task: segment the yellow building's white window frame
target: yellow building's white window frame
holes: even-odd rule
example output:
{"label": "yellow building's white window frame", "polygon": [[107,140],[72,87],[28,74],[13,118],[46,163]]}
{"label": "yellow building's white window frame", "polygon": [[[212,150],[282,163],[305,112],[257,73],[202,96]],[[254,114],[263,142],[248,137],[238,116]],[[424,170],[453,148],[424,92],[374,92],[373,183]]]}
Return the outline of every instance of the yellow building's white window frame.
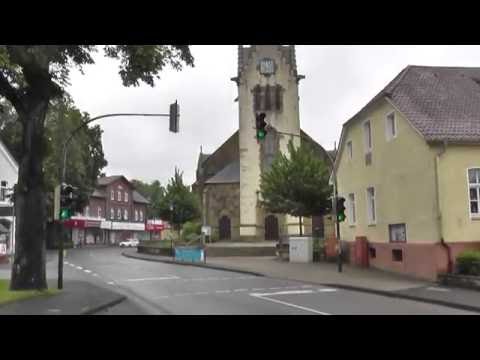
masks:
{"label": "yellow building's white window frame", "polygon": [[[396,138],[398,134],[397,118],[394,110],[385,115],[385,129],[386,141],[389,142]],[[390,121],[393,119],[393,122]],[[390,125],[393,124],[393,126]]]}
{"label": "yellow building's white window frame", "polygon": [[352,140],[348,140],[347,143],[347,152],[348,156],[347,154],[349,160],[352,160],[353,158],[353,144]]}
{"label": "yellow building's white window frame", "polygon": [[[468,200],[468,204],[469,214],[471,219],[480,219],[480,166],[476,167],[471,167],[467,168],[467,178]],[[474,174],[474,179],[471,178],[470,175],[471,170],[478,170]],[[472,211],[474,203],[476,207],[476,212]]]}
{"label": "yellow building's white window frame", "polygon": [[[367,119],[362,123],[364,138],[364,146],[365,154],[371,153],[373,150],[373,138],[372,127],[372,123],[371,119]],[[368,138],[367,139],[366,125],[368,122],[369,126]]]}
{"label": "yellow building's white window frame", "polygon": [[[356,212],[356,203],[355,194],[353,193],[349,193],[347,197],[348,202],[347,203],[348,207],[348,211],[349,225],[351,226],[355,226],[356,224],[357,215]],[[353,198],[353,202],[352,200]]]}
{"label": "yellow building's white window frame", "polygon": [[[370,186],[366,188],[366,196],[367,218],[367,224],[370,225],[376,225],[377,221],[377,214],[378,212],[376,199],[377,195],[376,189],[374,186]],[[373,189],[373,207],[371,208],[372,199],[369,193],[369,189]]]}

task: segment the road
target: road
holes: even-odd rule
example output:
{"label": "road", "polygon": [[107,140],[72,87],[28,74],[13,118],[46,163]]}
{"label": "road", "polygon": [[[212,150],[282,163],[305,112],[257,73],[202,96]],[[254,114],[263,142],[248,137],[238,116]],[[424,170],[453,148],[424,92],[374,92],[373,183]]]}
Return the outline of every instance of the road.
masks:
{"label": "road", "polygon": [[[65,259],[65,287],[69,280],[86,280],[101,286],[109,288],[127,296],[128,300],[110,309],[104,311],[99,315],[116,315],[121,314],[144,315],[151,314],[164,315],[168,314],[191,315],[240,315],[244,314],[259,315],[379,315],[387,314],[402,315],[475,314],[470,312],[436,305],[340,289],[293,281],[254,276],[231,272],[188,266],[151,262],[123,257],[119,248],[89,248],[69,250]],[[49,278],[55,277],[56,272],[55,261],[48,263],[47,270]]]}

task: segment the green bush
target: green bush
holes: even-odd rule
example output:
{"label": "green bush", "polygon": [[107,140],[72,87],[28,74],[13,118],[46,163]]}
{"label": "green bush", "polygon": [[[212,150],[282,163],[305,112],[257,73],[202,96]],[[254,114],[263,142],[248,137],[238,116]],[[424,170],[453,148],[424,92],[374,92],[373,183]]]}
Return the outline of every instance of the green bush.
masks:
{"label": "green bush", "polygon": [[480,251],[465,251],[458,255],[456,261],[457,265],[457,269],[460,274],[467,275],[480,275]]}
{"label": "green bush", "polygon": [[201,229],[202,225],[201,223],[196,221],[191,221],[193,222],[188,222],[183,225],[182,234],[184,239],[189,239],[191,238],[196,236],[194,235],[201,235]]}

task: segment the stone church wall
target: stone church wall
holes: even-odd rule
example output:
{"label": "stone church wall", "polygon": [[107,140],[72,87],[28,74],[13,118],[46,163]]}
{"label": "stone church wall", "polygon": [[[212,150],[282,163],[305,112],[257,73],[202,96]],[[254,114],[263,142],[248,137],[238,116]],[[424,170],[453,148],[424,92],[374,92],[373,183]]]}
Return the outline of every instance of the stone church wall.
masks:
{"label": "stone church wall", "polygon": [[219,221],[222,216],[229,216],[231,223],[231,241],[239,241],[240,207],[240,189],[239,184],[212,184],[210,185],[204,185],[207,192],[206,199],[207,204],[206,205],[207,212],[206,217],[207,225],[212,226],[212,237],[214,240],[218,240],[219,230]]}

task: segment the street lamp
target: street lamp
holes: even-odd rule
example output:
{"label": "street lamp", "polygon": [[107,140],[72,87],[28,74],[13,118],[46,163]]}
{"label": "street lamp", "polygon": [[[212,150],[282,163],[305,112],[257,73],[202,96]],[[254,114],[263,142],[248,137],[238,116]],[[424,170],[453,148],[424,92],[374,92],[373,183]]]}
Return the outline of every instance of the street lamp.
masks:
{"label": "street lamp", "polygon": [[[170,120],[170,131],[176,133],[178,132],[179,126],[179,119],[180,115],[177,101],[170,106],[170,114],[157,114],[135,113],[123,113],[107,114],[95,117],[83,123],[73,131],[64,143],[63,150],[63,164],[60,184],[65,183],[66,172],[67,154],[68,146],[76,134],[82,129],[92,122],[103,118],[112,117],[140,116],[147,117],[168,117]],[[63,289],[63,252],[64,250],[63,235],[62,235],[59,242],[58,261],[58,289]]]}
{"label": "street lamp", "polygon": [[174,256],[173,239],[173,234],[172,229],[173,225],[174,211],[174,205],[172,202],[170,205],[171,216],[170,227],[171,235],[170,233],[171,241],[171,255],[174,260]]}

